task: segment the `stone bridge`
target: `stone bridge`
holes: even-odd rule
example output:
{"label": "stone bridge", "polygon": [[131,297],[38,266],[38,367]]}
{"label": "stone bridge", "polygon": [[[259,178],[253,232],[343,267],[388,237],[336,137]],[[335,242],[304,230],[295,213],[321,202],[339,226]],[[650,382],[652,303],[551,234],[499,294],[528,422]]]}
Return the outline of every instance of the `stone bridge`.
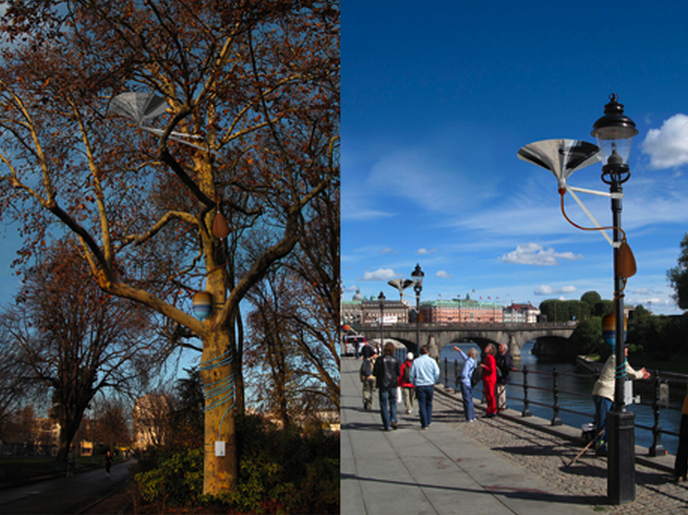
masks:
{"label": "stone bridge", "polygon": [[[420,324],[420,345],[426,344],[433,338],[440,351],[443,346],[463,342],[471,341],[483,348],[489,343],[507,343],[513,359],[520,359],[522,345],[532,340],[537,340],[538,355],[564,357],[572,356],[576,354],[571,347],[568,339],[576,328],[576,322],[554,323],[463,323],[457,324]],[[396,324],[383,326],[383,338],[396,340],[405,345],[408,349],[417,353],[417,328],[415,324]],[[367,324],[360,327],[360,331],[369,340],[380,338],[380,325]]]}

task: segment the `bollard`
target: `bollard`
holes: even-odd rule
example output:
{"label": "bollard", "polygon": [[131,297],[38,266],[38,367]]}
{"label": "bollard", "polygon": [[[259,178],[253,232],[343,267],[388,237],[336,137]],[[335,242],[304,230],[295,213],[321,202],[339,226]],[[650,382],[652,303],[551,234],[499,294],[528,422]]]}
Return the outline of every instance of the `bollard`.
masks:
{"label": "bollard", "polygon": [[523,373],[523,389],[524,393],[523,406],[522,417],[528,417],[533,416],[529,408],[528,391],[528,382],[527,380],[528,370],[526,365],[523,365],[522,369]]}
{"label": "bollard", "polygon": [[553,395],[554,399],[553,412],[553,417],[551,423],[552,426],[557,426],[562,425],[562,421],[559,416],[559,412],[560,408],[559,406],[558,375],[558,371],[555,365],[553,368]]}
{"label": "bollard", "polygon": [[652,406],[654,411],[654,425],[652,429],[653,439],[652,445],[649,449],[649,455],[653,457],[661,456],[668,454],[661,442],[661,437],[662,429],[660,423],[660,415],[661,411],[660,406],[660,399],[661,383],[658,369],[655,371],[655,394]]}

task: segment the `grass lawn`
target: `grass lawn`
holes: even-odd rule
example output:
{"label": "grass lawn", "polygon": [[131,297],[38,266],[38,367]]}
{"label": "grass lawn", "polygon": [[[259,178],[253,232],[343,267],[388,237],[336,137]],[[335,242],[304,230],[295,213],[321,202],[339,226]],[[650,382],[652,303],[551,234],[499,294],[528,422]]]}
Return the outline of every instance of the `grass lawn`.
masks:
{"label": "grass lawn", "polygon": [[[54,475],[58,476],[66,474],[67,467],[66,463],[58,463],[54,457],[11,457],[0,459],[0,486],[4,486],[20,484],[35,478]],[[80,457],[76,459],[75,466],[75,473],[95,468],[104,467],[104,460],[102,456],[97,456],[93,458],[89,457]]]}

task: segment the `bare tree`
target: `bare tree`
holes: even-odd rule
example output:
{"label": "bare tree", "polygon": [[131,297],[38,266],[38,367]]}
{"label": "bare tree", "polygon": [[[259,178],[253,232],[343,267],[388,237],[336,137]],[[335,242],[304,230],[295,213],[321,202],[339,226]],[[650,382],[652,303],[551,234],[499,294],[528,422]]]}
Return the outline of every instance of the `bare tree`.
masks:
{"label": "bare tree", "polygon": [[[0,70],[0,161],[5,165],[0,180],[2,217],[20,219],[27,242],[20,254],[25,260],[44,244],[52,221],[78,236],[96,281],[104,291],[142,303],[175,322],[173,335],[193,334],[203,341],[201,374],[206,387],[204,493],[216,494],[234,488],[238,476],[233,417],[243,409],[244,393],[241,302],[273,266],[294,250],[309,204],[335,183],[339,173],[336,151],[339,127],[339,6],[337,0],[279,0],[215,2],[196,0],[148,0],[144,2],[101,2],[93,0],[14,0],[0,26],[14,44],[3,46]],[[111,101],[127,90],[147,94],[141,108],[134,108],[139,123],[113,114]],[[204,322],[190,315],[190,295],[204,289],[212,300],[212,313]],[[227,442],[227,456],[218,459],[211,451],[217,439]],[[154,119],[144,120],[151,101],[167,111]],[[148,129],[152,123],[160,128],[154,135]]]}
{"label": "bare tree", "polygon": [[24,285],[18,297],[18,306],[3,317],[3,329],[16,349],[10,360],[25,371],[24,381],[48,391],[52,399],[51,416],[59,422],[58,460],[64,460],[87,407],[96,393],[109,390],[125,392],[139,376],[154,371],[156,362],[154,354],[159,355],[154,338],[149,329],[150,313],[130,302],[112,296],[100,290],[90,278],[90,270],[73,243],[64,241],[48,249],[40,266],[33,267],[27,273]]}

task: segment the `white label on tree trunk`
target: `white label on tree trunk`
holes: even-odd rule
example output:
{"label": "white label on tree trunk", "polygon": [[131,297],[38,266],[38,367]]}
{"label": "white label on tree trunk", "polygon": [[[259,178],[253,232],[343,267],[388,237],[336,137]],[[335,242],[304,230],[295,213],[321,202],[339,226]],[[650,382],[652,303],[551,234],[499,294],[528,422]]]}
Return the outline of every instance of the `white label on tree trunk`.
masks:
{"label": "white label on tree trunk", "polygon": [[218,457],[224,457],[225,455],[225,442],[223,441],[216,441],[215,444],[215,456]]}

